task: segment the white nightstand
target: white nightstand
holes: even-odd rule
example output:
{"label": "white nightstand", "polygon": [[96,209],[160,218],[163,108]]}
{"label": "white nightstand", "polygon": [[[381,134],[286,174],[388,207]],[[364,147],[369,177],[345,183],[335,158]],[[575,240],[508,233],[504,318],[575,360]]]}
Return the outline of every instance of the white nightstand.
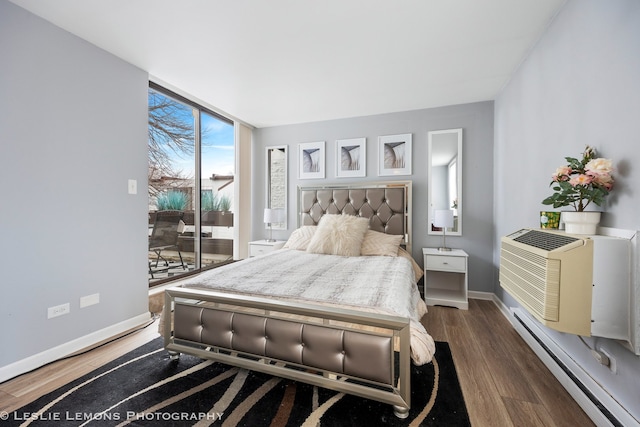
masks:
{"label": "white nightstand", "polygon": [[283,247],[286,242],[284,241],[275,241],[260,240],[249,242],[249,257],[253,257],[271,252],[275,250]]}
{"label": "white nightstand", "polygon": [[435,248],[423,248],[424,266],[424,293],[426,305],[441,305],[455,307],[462,309],[468,309],[468,255],[465,251],[458,249],[453,249],[450,251],[440,251]]}

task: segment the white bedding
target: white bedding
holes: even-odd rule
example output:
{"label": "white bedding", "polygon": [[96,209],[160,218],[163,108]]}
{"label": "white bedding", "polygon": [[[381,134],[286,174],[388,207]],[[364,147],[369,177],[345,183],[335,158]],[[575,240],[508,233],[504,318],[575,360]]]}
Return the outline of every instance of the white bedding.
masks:
{"label": "white bedding", "polygon": [[349,257],[309,253],[297,250],[281,249],[263,256],[251,258],[207,271],[184,281],[180,286],[192,288],[205,288],[249,295],[257,295],[308,302],[329,303],[365,311],[390,314],[409,318],[411,333],[411,355],[415,364],[421,365],[430,361],[436,349],[433,340],[419,321],[427,310],[415,284],[415,275],[410,261],[402,257],[374,256]]}

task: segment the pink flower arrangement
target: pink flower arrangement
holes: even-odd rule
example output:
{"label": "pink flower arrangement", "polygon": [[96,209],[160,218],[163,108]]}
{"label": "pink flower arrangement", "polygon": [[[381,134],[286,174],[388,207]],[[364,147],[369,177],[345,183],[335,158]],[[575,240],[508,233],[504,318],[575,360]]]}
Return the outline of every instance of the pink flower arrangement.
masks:
{"label": "pink flower arrangement", "polygon": [[566,157],[568,165],[559,167],[552,176],[551,185],[555,193],[541,202],[546,205],[551,205],[555,208],[566,206],[572,206],[576,211],[581,212],[592,202],[600,206],[613,187],[614,181],[612,174],[613,168],[611,159],[595,158],[596,150],[587,145],[581,160],[570,157]]}

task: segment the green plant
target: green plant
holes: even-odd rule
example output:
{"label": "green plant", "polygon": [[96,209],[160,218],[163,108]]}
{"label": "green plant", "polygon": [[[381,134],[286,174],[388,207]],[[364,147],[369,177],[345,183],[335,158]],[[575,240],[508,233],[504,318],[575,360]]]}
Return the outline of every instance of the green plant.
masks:
{"label": "green plant", "polygon": [[231,205],[231,200],[230,196],[225,195],[221,195],[218,199],[218,203],[219,209],[217,210],[224,211],[230,211]]}
{"label": "green plant", "polygon": [[201,194],[201,210],[204,211],[209,211],[214,210],[214,208],[218,202],[217,201],[217,195],[214,194],[210,191],[203,191]]}
{"label": "green plant", "polygon": [[209,191],[203,191],[201,197],[201,211],[229,211],[231,207],[231,198],[226,195],[215,194]]}
{"label": "green plant", "polygon": [[164,210],[184,210],[187,206],[188,201],[188,197],[186,193],[179,191],[169,190],[158,194],[156,198],[156,206],[159,211]]}
{"label": "green plant", "polygon": [[592,202],[600,207],[612,188],[614,181],[612,174],[612,159],[596,158],[596,150],[587,145],[581,160],[570,157],[565,157],[568,164],[557,169],[553,176],[550,184],[555,192],[541,202],[546,205],[551,205],[555,208],[566,206],[572,206],[576,212],[582,212]]}

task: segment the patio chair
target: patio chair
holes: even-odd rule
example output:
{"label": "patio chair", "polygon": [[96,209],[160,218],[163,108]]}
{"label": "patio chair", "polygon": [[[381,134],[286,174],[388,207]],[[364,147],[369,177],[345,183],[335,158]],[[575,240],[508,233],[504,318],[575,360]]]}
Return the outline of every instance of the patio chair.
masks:
{"label": "patio chair", "polygon": [[153,279],[154,267],[156,270],[161,259],[164,263],[165,268],[161,270],[166,271],[169,267],[169,262],[166,258],[162,256],[162,251],[174,248],[177,250],[180,260],[180,264],[185,271],[187,269],[178,246],[179,235],[183,232],[184,223],[182,222],[183,212],[176,210],[157,211],[152,233],[149,238],[149,250],[156,254],[155,266],[152,268],[153,261],[149,260],[149,273]]}

